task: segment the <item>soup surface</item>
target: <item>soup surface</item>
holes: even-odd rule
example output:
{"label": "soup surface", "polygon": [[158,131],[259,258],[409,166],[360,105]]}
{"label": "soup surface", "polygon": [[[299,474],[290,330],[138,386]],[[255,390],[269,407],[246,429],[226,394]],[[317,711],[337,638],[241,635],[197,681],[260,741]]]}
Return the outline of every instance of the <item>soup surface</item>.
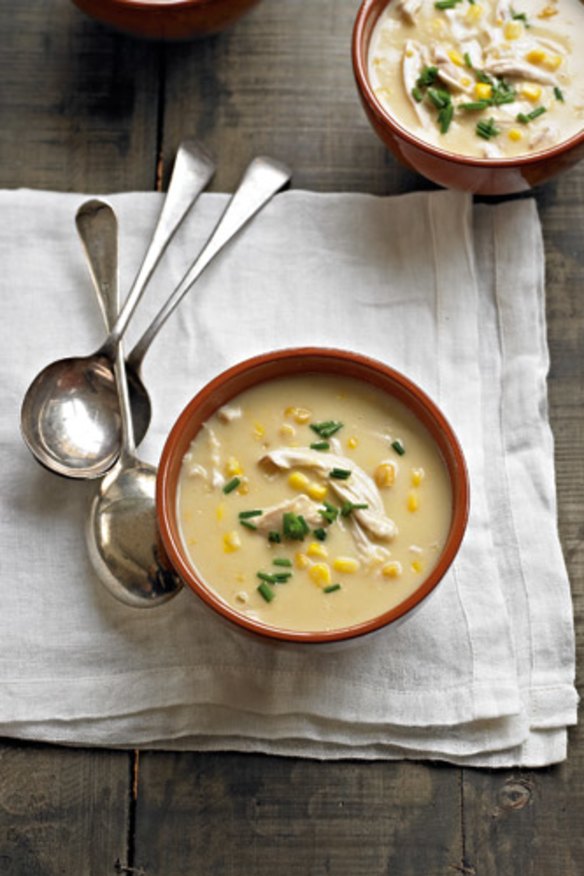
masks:
{"label": "soup surface", "polygon": [[406,408],[369,384],[332,375],[308,374],[268,381],[245,392],[215,414],[197,434],[183,460],[178,493],[178,513],[183,541],[194,567],[209,587],[234,609],[267,624],[288,630],[321,631],[336,629],[369,619],[404,601],[435,567],[450,528],[452,505],[450,480],[443,460],[428,432]]}
{"label": "soup surface", "polygon": [[578,0],[392,0],[380,16],[371,39],[369,54],[369,79],[379,100],[401,125],[421,139],[454,153],[485,158],[498,158],[535,153],[551,147],[579,133],[584,127],[584,4]]}

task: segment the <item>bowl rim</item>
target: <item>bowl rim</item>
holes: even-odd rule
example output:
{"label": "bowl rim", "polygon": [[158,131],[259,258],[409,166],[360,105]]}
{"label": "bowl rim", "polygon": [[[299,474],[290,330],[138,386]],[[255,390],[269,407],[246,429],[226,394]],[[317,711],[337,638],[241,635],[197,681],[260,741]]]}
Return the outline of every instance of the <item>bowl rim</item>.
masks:
{"label": "bowl rim", "polygon": [[[442,411],[418,385],[399,371],[378,360],[362,354],[336,348],[310,346],[287,348],[268,352],[246,359],[226,369],[202,387],[181,412],[168,435],[161,455],[156,484],[156,507],[159,535],[171,564],[188,586],[218,615],[260,638],[294,643],[317,644],[355,639],[376,631],[402,618],[419,605],[433,592],[450,567],[460,547],[468,522],[470,503],[470,488],[468,471],[463,451],[454,431]],[[176,486],[180,464],[173,482],[171,467],[176,464],[177,454],[185,432],[198,409],[204,404],[210,404],[212,409],[201,422],[206,421],[217,410],[244,390],[238,387],[228,396],[213,400],[219,389],[227,387],[243,375],[256,373],[259,377],[247,384],[246,388],[293,373],[317,371],[317,362],[325,373],[334,373],[332,365],[340,363],[345,370],[341,374],[364,380],[365,371],[386,383],[386,389],[374,384],[406,406],[430,433],[436,443],[448,470],[452,491],[452,517],[448,535],[436,566],[412,594],[396,606],[370,619],[348,626],[328,630],[302,631],[285,629],[250,618],[238,612],[221,599],[185,557],[178,529],[176,507]],[[280,369],[277,374],[260,375],[274,365]],[[305,368],[300,367],[309,358],[311,365]],[[189,444],[200,428],[201,423],[189,439]],[[389,386],[397,387],[398,392],[390,391]],[[351,368],[362,372],[350,374]],[[290,370],[289,362],[297,367]]]}
{"label": "bowl rim", "polygon": [[111,6],[118,6],[122,8],[140,11],[155,13],[193,7],[203,7],[229,3],[229,0],[107,0]]}
{"label": "bowl rim", "polygon": [[[452,164],[491,169],[505,169],[528,166],[557,157],[584,143],[584,127],[572,137],[546,149],[531,154],[506,158],[483,158],[461,154],[444,149],[421,139],[400,124],[386,109],[376,96],[370,83],[367,71],[367,59],[370,39],[366,39],[366,30],[371,27],[369,38],[378,19],[386,7],[396,0],[363,0],[357,12],[353,28],[351,51],[354,75],[360,92],[379,123],[388,125],[395,135],[433,157],[445,160]],[[375,19],[370,22],[371,15]]]}

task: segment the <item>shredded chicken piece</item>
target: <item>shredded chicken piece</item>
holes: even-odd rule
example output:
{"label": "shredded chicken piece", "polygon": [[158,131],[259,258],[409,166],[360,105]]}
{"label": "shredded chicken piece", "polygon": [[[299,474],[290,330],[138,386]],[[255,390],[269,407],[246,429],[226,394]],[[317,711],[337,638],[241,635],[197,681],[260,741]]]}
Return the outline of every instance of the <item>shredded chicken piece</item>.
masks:
{"label": "shredded chicken piece", "polygon": [[465,72],[464,69],[459,67],[452,62],[445,48],[439,45],[435,44],[432,49],[432,60],[434,64],[438,69],[438,76],[442,81],[456,91],[464,93],[470,93],[474,82]]}
{"label": "shredded chicken piece", "polygon": [[[286,447],[271,451],[263,458],[279,468],[286,469],[296,466],[307,468],[317,471],[322,477],[328,478],[330,487],[340,499],[356,504],[367,504],[367,509],[355,509],[352,514],[369,533],[382,540],[394,539],[398,531],[395,523],[386,514],[380,494],[372,478],[352,460],[342,456],[299,448]],[[351,470],[351,476],[346,480],[327,477],[333,468]]]}
{"label": "shredded chicken piece", "polygon": [[510,0],[499,0],[495,8],[495,17],[497,21],[506,21],[512,19],[512,13]]}
{"label": "shredded chicken piece", "polygon": [[402,61],[402,74],[404,85],[406,95],[421,125],[426,128],[431,127],[431,118],[425,106],[415,100],[412,93],[416,86],[417,81],[425,65],[426,52],[425,48],[420,44],[412,40],[407,40],[404,46]]}
{"label": "shredded chicken piece", "polygon": [[242,414],[242,408],[228,405],[225,405],[217,411],[217,415],[218,419],[225,423],[230,423],[235,420],[241,418]]}
{"label": "shredded chicken piece", "polygon": [[253,522],[259,532],[265,534],[273,530],[277,530],[281,528],[283,515],[287,512],[302,516],[311,527],[317,527],[322,525],[323,519],[319,510],[320,506],[305,495],[301,494],[293,498],[285,500],[264,510],[262,515],[254,518]]}
{"label": "shredded chicken piece", "polygon": [[225,479],[220,470],[221,462],[221,444],[214,431],[207,423],[202,426],[205,429],[210,447],[210,457],[212,465],[211,473],[210,477],[213,488],[219,488],[224,485]]}
{"label": "shredded chicken piece", "polygon": [[545,85],[553,85],[557,82],[555,77],[526,62],[523,62],[510,56],[505,58],[497,58],[487,59],[483,66],[484,71],[495,76],[511,76]]}
{"label": "shredded chicken piece", "polygon": [[415,17],[421,6],[422,0],[398,0],[397,7],[405,19],[412,24],[415,23]]}
{"label": "shredded chicken piece", "polygon": [[373,543],[356,519],[352,515],[349,519],[349,525],[360,559],[369,566],[379,566],[388,560],[392,553],[385,547],[381,545]]}
{"label": "shredded chicken piece", "polygon": [[544,148],[552,145],[558,141],[558,133],[556,128],[550,125],[545,125],[534,132],[530,139],[529,143],[530,149]]}
{"label": "shredded chicken piece", "polygon": [[495,144],[491,143],[485,143],[482,148],[483,157],[488,158],[497,158],[501,156],[501,152],[499,148]]}

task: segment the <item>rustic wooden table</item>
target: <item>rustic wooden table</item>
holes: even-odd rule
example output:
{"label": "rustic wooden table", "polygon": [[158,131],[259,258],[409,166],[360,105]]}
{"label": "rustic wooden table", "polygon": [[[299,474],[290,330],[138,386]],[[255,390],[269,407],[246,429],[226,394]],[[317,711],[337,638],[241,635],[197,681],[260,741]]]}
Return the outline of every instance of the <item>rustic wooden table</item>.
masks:
{"label": "rustic wooden table", "polygon": [[[583,872],[584,731],[571,730],[568,762],[547,770],[495,772],[413,763],[327,763],[234,754],[148,753],[68,749],[3,740],[0,744],[0,875],[39,876],[132,873],[140,876],[313,874],[446,876],[456,873],[481,876],[574,876]],[[358,104],[349,57],[349,39],[358,0],[266,0],[228,33],[195,43],[167,45],[143,42],[114,33],[88,20],[65,0],[0,0],[0,185],[100,193],[165,187],[169,159],[184,136],[199,137],[220,161],[213,188],[231,191],[246,161],[259,152],[282,158],[294,169],[294,186],[322,191],[354,190],[383,195],[430,186],[395,163],[373,135]],[[584,593],[584,472],[581,441],[584,433],[584,231],[584,163],[536,193],[544,230],[547,261],[547,309],[552,366],[549,381],[551,416],[555,437],[561,537],[572,580],[576,614],[580,615]]]}

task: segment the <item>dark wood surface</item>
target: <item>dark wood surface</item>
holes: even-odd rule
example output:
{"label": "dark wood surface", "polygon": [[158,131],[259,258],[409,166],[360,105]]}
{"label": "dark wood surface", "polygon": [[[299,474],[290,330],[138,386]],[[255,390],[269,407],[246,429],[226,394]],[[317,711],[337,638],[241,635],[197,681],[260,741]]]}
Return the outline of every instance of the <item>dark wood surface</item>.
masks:
{"label": "dark wood surface", "polygon": [[[416,876],[576,876],[584,871],[584,733],[577,727],[570,732],[569,760],[556,767],[535,771],[489,771],[410,763],[324,763],[238,754],[146,753],[66,749],[7,740],[0,741],[0,876],[76,876],[133,873],[142,876],[267,876],[272,873]],[[190,44],[163,45],[118,35],[88,20],[65,0],[0,0],[0,187],[28,187],[102,193],[164,186],[169,161],[180,139],[193,135],[205,142],[220,162],[213,188],[232,191],[245,162],[259,152],[281,157],[294,168],[294,186],[324,191],[354,190],[386,195],[430,186],[396,164],[371,133],[357,101],[349,59],[349,41],[356,0],[266,0],[228,33]],[[584,546],[584,339],[583,164],[536,193],[543,224],[547,259],[547,310],[552,364],[549,385],[551,418],[556,441],[560,533],[572,581],[579,651],[583,650]]]}

